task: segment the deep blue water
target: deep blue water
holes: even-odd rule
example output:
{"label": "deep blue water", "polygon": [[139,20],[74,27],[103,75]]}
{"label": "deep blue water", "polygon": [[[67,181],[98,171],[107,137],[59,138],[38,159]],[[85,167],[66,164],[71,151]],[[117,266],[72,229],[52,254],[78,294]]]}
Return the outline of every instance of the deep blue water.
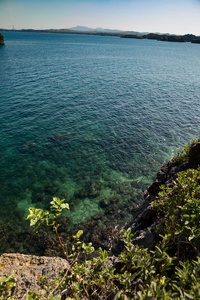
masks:
{"label": "deep blue water", "polygon": [[103,199],[108,203],[113,197],[117,197],[119,204],[128,202],[133,204],[140,202],[142,192],[152,181],[159,167],[172,157],[176,149],[191,140],[199,137],[200,119],[200,46],[188,43],[171,43],[146,40],[124,39],[112,37],[32,33],[2,32],[5,37],[5,46],[0,47],[0,81],[1,85],[0,100],[0,201],[1,207],[0,214],[1,220],[10,218],[15,222],[21,222],[27,213],[29,206],[46,208],[54,195],[65,199],[70,203],[71,211],[67,214],[72,225],[89,219],[96,214],[104,211],[104,205],[99,205]]}

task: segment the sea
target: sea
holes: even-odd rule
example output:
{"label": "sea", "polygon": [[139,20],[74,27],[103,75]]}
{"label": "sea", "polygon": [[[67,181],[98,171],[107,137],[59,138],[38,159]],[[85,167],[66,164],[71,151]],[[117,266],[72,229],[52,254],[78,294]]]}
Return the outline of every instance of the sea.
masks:
{"label": "sea", "polygon": [[152,183],[159,168],[173,157],[178,149],[182,149],[183,145],[199,137],[200,127],[200,45],[188,43],[174,43],[149,40],[126,39],[118,37],[28,32],[2,32],[5,38],[5,45],[0,47],[0,231],[0,252],[34,252],[29,243],[29,221],[25,220],[29,207],[48,209],[53,197],[59,197],[69,203],[70,209],[64,213],[65,225],[63,230],[69,231],[92,220],[97,220],[100,228],[130,222],[134,208],[141,203],[144,190]]}

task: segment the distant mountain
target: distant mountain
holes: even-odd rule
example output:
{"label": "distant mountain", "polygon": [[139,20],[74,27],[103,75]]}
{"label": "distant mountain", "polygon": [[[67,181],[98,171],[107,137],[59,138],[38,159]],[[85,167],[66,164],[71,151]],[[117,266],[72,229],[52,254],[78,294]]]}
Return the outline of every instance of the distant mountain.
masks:
{"label": "distant mountain", "polygon": [[127,31],[112,29],[96,28],[92,28],[84,26],[75,26],[77,27],[72,27],[67,30],[79,31],[79,32],[102,33],[119,34],[134,34],[140,36],[146,34],[148,34],[148,32],[141,32],[131,31]]}
{"label": "distant mountain", "polygon": [[84,26],[75,26],[77,27],[72,27],[68,29],[76,31],[92,32],[103,32],[116,33],[123,32],[120,30],[104,29],[102,28],[92,28]]}
{"label": "distant mountain", "polygon": [[[68,33],[91,34],[99,35],[103,34],[108,35],[120,36],[125,34],[128,35],[132,34],[133,35],[141,36],[145,34],[148,34],[148,32],[144,32],[128,31],[118,30],[114,29],[94,28],[83,26],[77,26],[66,29],[62,28],[63,29],[39,29],[41,30],[35,29],[24,29],[14,30],[17,31],[38,32],[44,32],[63,33]],[[13,31],[13,29],[2,29],[0,28],[1,31]]]}

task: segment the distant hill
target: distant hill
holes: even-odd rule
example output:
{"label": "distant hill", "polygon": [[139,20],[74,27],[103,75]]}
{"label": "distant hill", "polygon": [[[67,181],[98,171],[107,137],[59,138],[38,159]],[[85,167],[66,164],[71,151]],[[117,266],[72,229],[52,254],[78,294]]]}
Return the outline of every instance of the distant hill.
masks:
{"label": "distant hill", "polygon": [[141,33],[142,32],[131,31],[127,31],[112,29],[96,28],[92,28],[84,26],[75,26],[77,27],[72,27],[67,30],[70,30],[82,32],[86,32],[103,33],[120,34],[132,34],[142,36],[140,35],[148,34],[143,32]]}
{"label": "distant hill", "polygon": [[[149,33],[147,32],[127,31],[126,31],[114,29],[94,28],[89,27],[85,26],[74,26],[76,27],[57,29],[20,29],[16,30],[16,29],[13,31],[35,32],[41,32],[60,33],[66,33],[70,34],[77,33],[77,34],[102,35],[114,36],[129,35],[142,36]],[[0,28],[1,31],[12,31],[14,30],[12,29],[6,29]]]}
{"label": "distant hill", "polygon": [[180,35],[159,34],[157,34],[159,33],[149,33],[149,34],[138,36],[139,35],[129,34],[125,34],[121,35],[121,38],[124,38],[147,39],[160,41],[175,42],[180,42],[182,43],[187,42],[196,43],[200,44],[200,37],[198,37],[192,34]]}
{"label": "distant hill", "polygon": [[119,30],[106,29],[102,28],[92,28],[84,26],[75,26],[77,27],[72,27],[68,29],[76,31],[92,32],[104,32],[115,33],[119,33],[123,31]]}

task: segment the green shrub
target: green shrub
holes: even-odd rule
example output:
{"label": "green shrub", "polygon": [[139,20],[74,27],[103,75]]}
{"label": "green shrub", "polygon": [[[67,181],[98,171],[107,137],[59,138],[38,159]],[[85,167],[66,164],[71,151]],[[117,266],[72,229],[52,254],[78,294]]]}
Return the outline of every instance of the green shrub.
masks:
{"label": "green shrub", "polygon": [[[36,232],[44,222],[47,226],[52,226],[58,238],[58,240],[69,262],[70,267],[67,271],[63,271],[59,277],[52,281],[50,285],[46,285],[46,277],[40,279],[44,281],[42,289],[36,293],[29,291],[27,295],[27,300],[60,299],[76,300],[79,299],[115,299],[113,300],[146,299],[150,300],[159,299],[164,300],[181,299],[200,299],[200,255],[198,250],[200,246],[200,170],[189,169],[185,172],[180,172],[178,177],[172,188],[162,186],[162,189],[157,198],[152,204],[157,211],[159,216],[165,219],[165,224],[161,238],[161,242],[157,244],[154,251],[150,251],[132,243],[133,236],[130,229],[126,230],[122,230],[122,235],[121,239],[124,244],[124,251],[120,253],[116,264],[112,265],[109,260],[109,252],[99,248],[97,256],[93,257],[94,248],[91,243],[86,244],[80,240],[83,230],[78,231],[73,237],[74,241],[71,248],[66,249],[59,236],[58,229],[59,224],[56,224],[56,219],[61,213],[63,209],[69,209],[68,204],[58,198],[53,198],[49,212],[34,208],[29,209],[30,213],[27,217],[30,221],[30,226],[36,226]],[[0,299],[13,299],[8,297],[11,295],[10,291],[15,287],[16,281],[10,277],[6,278],[0,278]],[[193,251],[192,259],[187,252],[189,246]],[[180,245],[184,246],[180,254]]]}
{"label": "green shrub", "polygon": [[195,247],[200,248],[200,170],[189,169],[184,172],[180,172],[177,179],[174,184],[173,188],[169,188],[164,186],[161,187],[162,191],[158,194],[158,198],[153,204],[154,208],[160,211],[165,216],[166,220],[165,225],[166,225],[165,232],[168,237],[168,242],[172,245],[183,243],[188,243]]}
{"label": "green shrub", "polygon": [[12,277],[13,275],[12,273],[10,276],[6,277],[7,276],[0,277],[0,300],[7,300],[5,299],[9,300],[14,299],[11,295],[13,290],[16,285],[16,279]]}
{"label": "green shrub", "polygon": [[177,163],[182,163],[188,160],[189,158],[189,152],[192,145],[200,141],[200,140],[192,140],[190,144],[188,144],[184,145],[182,150],[178,150],[176,155],[172,158],[172,162]]}
{"label": "green shrub", "polygon": [[[170,189],[163,187],[163,191],[159,195],[159,200],[153,205],[166,216],[166,230],[164,235],[160,244],[156,246],[155,251],[149,251],[132,243],[132,238],[131,229],[123,230],[121,239],[124,243],[125,249],[119,256],[117,266],[110,266],[108,261],[109,253],[99,248],[98,256],[91,258],[94,249],[91,243],[87,244],[81,242],[80,238],[83,231],[79,231],[74,237],[74,242],[72,248],[68,257],[71,267],[53,287],[46,287],[45,298],[41,299],[51,299],[57,289],[66,290],[66,299],[112,299],[116,300],[121,299],[200,299],[200,259],[194,260],[192,263],[179,261],[176,257],[171,257],[167,250],[170,243],[178,241],[196,241],[196,237],[199,236],[198,222],[198,218],[193,216],[199,209],[198,205],[192,205],[191,197],[199,197],[199,189],[198,184],[200,177],[200,172],[197,170],[190,170],[181,173],[174,187]],[[46,222],[47,225],[53,225],[56,229],[55,219],[52,215],[54,209],[57,215],[62,212],[62,208],[68,208],[64,201],[55,197],[51,204],[50,213],[35,209],[30,209],[30,215],[26,218],[31,219],[31,225],[37,225],[37,223]],[[29,292],[28,299],[40,299],[39,294]],[[180,210],[184,210],[184,216],[181,216]],[[176,222],[180,217],[182,222]],[[185,223],[189,225],[185,229]],[[84,260],[80,259],[84,254]],[[55,200],[57,205],[55,210]],[[52,217],[54,221],[49,221]],[[59,206],[59,212],[56,211]],[[58,295],[56,299],[60,299]]]}

